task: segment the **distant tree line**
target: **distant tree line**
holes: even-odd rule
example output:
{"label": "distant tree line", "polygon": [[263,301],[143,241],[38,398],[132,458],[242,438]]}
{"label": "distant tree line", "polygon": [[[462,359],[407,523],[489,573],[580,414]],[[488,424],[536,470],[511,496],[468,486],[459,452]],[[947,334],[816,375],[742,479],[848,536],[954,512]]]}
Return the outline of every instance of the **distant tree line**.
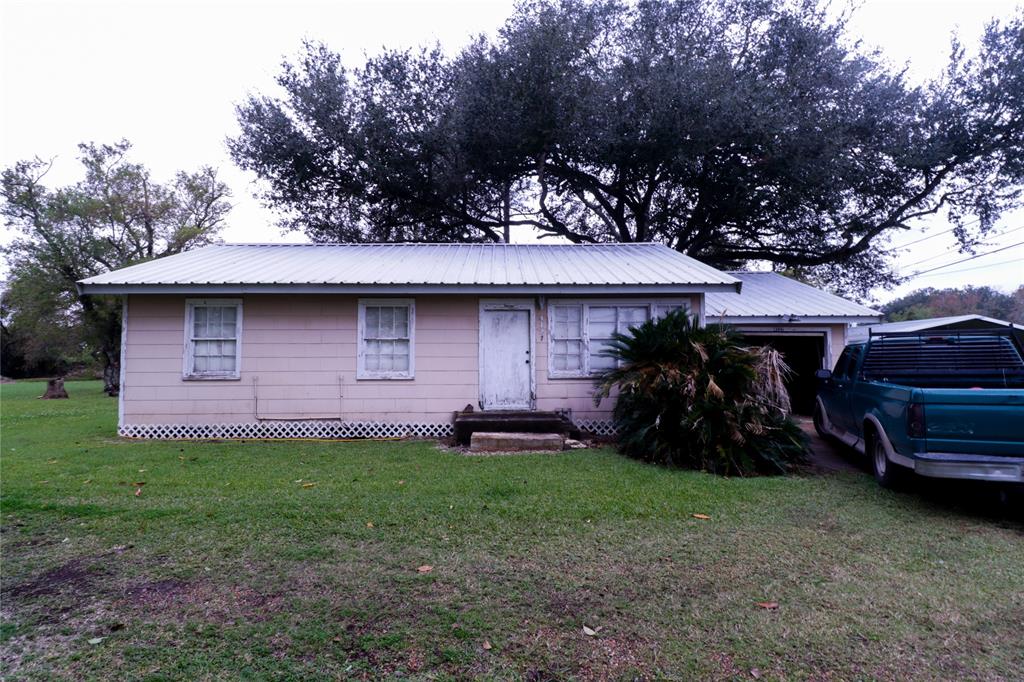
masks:
{"label": "distant tree line", "polygon": [[888,303],[880,308],[885,315],[885,320],[890,322],[972,314],[978,314],[1019,324],[1024,324],[1024,284],[1011,293],[1004,293],[989,287],[972,287],[938,289],[930,288],[920,289]]}
{"label": "distant tree line", "polygon": [[889,240],[930,215],[949,219],[963,248],[979,242],[1004,210],[1019,204],[1024,168],[1024,11],[989,24],[972,54],[955,41],[944,73],[921,87],[908,82],[903,69],[862,48],[849,29],[849,17],[824,0],[529,0],[520,4],[494,37],[478,37],[452,57],[437,48],[386,51],[353,71],[326,45],[311,44],[279,74],[280,94],[255,94],[237,108],[242,133],[228,142],[235,161],[265,180],[264,200],[282,212],[282,224],[317,241],[508,241],[511,229],[522,226],[574,242],[659,241],[715,266],[733,268],[763,260],[830,288],[864,295],[872,288],[897,281]]}

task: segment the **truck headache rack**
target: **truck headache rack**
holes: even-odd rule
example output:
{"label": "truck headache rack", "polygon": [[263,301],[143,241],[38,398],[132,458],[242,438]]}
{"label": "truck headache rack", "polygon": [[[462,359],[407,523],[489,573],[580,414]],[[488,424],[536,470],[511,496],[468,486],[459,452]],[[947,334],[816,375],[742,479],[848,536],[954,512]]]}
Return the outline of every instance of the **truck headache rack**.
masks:
{"label": "truck headache rack", "polygon": [[862,366],[863,377],[883,380],[893,377],[924,377],[936,375],[961,375],[979,378],[1002,378],[1015,383],[1024,377],[1024,360],[1021,353],[1024,343],[1020,328],[1010,325],[1004,328],[878,333],[869,331],[870,344]]}

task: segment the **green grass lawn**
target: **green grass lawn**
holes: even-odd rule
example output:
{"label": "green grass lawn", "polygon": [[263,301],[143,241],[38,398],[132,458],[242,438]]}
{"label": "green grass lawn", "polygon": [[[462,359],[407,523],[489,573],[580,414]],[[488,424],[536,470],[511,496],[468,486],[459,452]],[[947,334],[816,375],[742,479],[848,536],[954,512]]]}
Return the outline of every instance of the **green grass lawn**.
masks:
{"label": "green grass lawn", "polygon": [[733,480],[642,465],[605,450],[507,457],[466,457],[425,442],[129,442],[115,438],[116,401],[102,396],[97,382],[68,383],[68,401],[38,401],[42,383],[2,385],[2,664],[7,678],[225,679],[252,678],[719,679],[1024,679],[1024,527],[1017,521],[953,505],[949,496],[881,491],[868,476],[850,474]]}

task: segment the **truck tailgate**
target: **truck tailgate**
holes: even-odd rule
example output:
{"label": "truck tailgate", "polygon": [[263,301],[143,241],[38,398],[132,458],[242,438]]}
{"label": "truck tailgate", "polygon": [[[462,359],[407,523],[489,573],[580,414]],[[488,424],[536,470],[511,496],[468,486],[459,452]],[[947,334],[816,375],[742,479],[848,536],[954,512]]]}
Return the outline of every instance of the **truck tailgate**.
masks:
{"label": "truck tailgate", "polygon": [[925,412],[927,451],[935,453],[956,453],[986,455],[1024,456],[1024,389],[917,389],[912,400],[924,404]]}

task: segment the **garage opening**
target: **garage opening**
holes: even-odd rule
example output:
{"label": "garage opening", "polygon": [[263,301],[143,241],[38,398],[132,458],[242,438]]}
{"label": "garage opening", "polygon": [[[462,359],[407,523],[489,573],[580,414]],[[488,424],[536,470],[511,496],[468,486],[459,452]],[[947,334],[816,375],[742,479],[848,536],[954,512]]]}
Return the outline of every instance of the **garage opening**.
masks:
{"label": "garage opening", "polygon": [[769,345],[779,351],[793,372],[786,385],[790,396],[793,412],[802,415],[812,415],[817,388],[815,371],[822,368],[826,350],[825,337],[824,333],[810,335],[742,333],[745,340],[752,345]]}

